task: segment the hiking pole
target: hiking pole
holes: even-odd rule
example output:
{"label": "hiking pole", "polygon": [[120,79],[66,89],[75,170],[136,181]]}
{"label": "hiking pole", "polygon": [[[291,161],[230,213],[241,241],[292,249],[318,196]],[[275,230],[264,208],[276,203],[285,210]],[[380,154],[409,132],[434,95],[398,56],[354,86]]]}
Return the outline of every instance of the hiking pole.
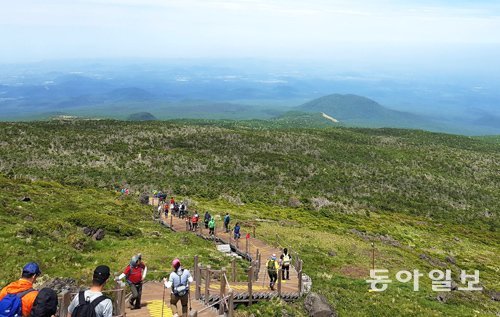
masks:
{"label": "hiking pole", "polygon": [[192,304],[191,297],[191,293],[188,289],[189,298],[188,296],[189,304],[189,309],[191,313],[192,310]]}

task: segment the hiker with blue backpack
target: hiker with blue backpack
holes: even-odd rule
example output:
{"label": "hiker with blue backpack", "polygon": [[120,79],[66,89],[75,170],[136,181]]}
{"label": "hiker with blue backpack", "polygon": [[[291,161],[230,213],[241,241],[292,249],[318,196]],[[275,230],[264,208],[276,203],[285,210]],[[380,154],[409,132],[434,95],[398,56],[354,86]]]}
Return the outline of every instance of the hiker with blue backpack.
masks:
{"label": "hiker with blue backpack", "polygon": [[103,295],[102,291],[110,275],[110,267],[103,265],[99,265],[94,271],[93,275],[92,286],[87,290],[79,292],[72,300],[68,308],[68,313],[67,317],[113,317],[113,307],[111,299]]}
{"label": "hiker with blue backpack", "polygon": [[37,277],[41,275],[40,269],[37,263],[33,262],[30,262],[23,267],[21,278],[18,280],[9,284],[0,291],[0,317],[28,317],[30,314],[39,291],[33,290],[33,285],[36,281]]}
{"label": "hiker with blue backpack", "polygon": [[125,269],[123,273],[115,281],[120,281],[124,278],[126,278],[127,283],[130,287],[131,292],[132,294],[129,300],[129,305],[131,309],[140,309],[141,307],[142,285],[147,273],[147,268],[145,264],[142,260],[142,256],[139,252],[139,254],[133,256],[129,264]]}
{"label": "hiker with blue backpack", "polygon": [[172,266],[173,272],[170,273],[168,280],[164,278],[164,282],[165,288],[171,288],[171,296],[170,301],[173,317],[178,317],[178,311],[177,304],[180,300],[182,307],[182,316],[187,317],[188,313],[189,291],[189,285],[194,281],[190,273],[187,269],[182,268],[181,263],[179,259],[174,259],[172,262]]}

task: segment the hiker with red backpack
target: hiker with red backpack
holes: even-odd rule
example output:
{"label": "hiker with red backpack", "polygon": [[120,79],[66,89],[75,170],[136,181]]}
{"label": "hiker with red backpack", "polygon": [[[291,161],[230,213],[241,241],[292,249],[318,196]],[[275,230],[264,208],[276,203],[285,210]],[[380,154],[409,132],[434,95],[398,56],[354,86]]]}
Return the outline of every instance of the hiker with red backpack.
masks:
{"label": "hiker with red backpack", "polygon": [[187,269],[182,268],[181,263],[179,259],[174,259],[172,262],[172,266],[173,272],[170,273],[168,280],[164,278],[164,282],[165,288],[171,288],[171,297],[170,301],[173,317],[179,317],[178,312],[177,303],[181,300],[182,312],[182,316],[187,317],[188,312],[189,292],[189,285],[194,281],[190,273]]}
{"label": "hiker with red backpack", "polygon": [[142,260],[142,254],[138,254],[133,256],[129,264],[124,271],[116,280],[119,281],[125,278],[127,283],[130,287],[131,292],[132,294],[129,300],[129,304],[131,309],[140,309],[141,307],[142,285],[147,273],[147,268],[145,264]]}
{"label": "hiker with red backpack", "polygon": [[0,291],[0,316],[5,317],[10,317],[21,316],[26,317],[30,315],[33,305],[39,292],[33,289],[33,285],[36,281],[37,277],[41,275],[41,272],[37,263],[33,262],[30,262],[23,267],[21,278],[17,281],[10,283]]}
{"label": "hiker with red backpack", "polygon": [[68,308],[68,313],[67,317],[113,317],[113,307],[111,299],[103,295],[102,291],[110,275],[110,268],[104,265],[100,265],[94,270],[92,284],[89,290],[79,292],[73,299]]}

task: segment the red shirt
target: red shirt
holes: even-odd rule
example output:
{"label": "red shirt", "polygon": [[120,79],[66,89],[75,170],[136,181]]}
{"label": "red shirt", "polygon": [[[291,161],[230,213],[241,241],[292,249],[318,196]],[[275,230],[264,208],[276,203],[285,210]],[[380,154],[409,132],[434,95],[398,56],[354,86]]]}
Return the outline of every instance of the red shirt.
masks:
{"label": "red shirt", "polygon": [[127,280],[134,284],[140,283],[142,280],[142,275],[145,268],[145,265],[142,263],[138,264],[135,268],[128,265],[124,271],[124,273],[126,276]]}

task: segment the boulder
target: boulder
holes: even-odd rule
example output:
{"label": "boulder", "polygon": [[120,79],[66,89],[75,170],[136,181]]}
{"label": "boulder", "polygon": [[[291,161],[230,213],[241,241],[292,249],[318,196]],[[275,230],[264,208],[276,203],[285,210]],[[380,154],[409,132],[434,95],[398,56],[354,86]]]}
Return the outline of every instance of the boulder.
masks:
{"label": "boulder", "polygon": [[30,197],[24,196],[26,197],[21,198],[20,201],[25,202],[30,202],[31,201]]}
{"label": "boulder", "polygon": [[314,293],[310,293],[305,299],[304,304],[305,308],[308,313],[310,317],[337,317],[337,313],[330,305],[324,297],[318,294]]}
{"label": "boulder", "polygon": [[103,239],[105,235],[105,231],[102,229],[98,229],[93,235],[93,237],[92,235],[93,240],[99,241]]}
{"label": "boulder", "polygon": [[84,234],[88,236],[93,236],[96,231],[94,229],[87,227],[85,227],[82,229]]}
{"label": "boulder", "polygon": [[149,202],[149,197],[148,193],[142,193],[139,197],[139,201],[142,205],[143,204],[147,205]]}

